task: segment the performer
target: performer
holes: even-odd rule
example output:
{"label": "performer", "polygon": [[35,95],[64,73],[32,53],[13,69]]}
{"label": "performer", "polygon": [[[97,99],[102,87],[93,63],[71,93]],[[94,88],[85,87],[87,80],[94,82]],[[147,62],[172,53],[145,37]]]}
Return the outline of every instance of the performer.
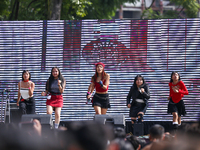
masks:
{"label": "performer", "polygon": [[[150,97],[149,88],[144,79],[143,76],[139,75],[137,75],[134,80],[134,82],[130,89],[130,90],[127,97],[127,107],[130,108],[129,116],[131,117],[131,121],[133,129],[134,129],[134,123],[136,123],[138,117],[138,123],[142,123],[143,121],[143,117],[145,113],[148,106],[148,100]],[[130,102],[131,100],[132,97],[132,102]]]}
{"label": "performer", "polygon": [[88,100],[91,96],[95,88],[95,93],[92,100],[93,101],[92,106],[94,107],[95,113],[96,114],[106,114],[108,108],[110,108],[109,98],[108,89],[110,81],[110,75],[105,72],[104,70],[105,66],[102,62],[99,62],[95,64],[96,68],[96,73],[92,76],[91,80],[91,84],[89,86],[87,94],[87,98]]}
{"label": "performer", "polygon": [[173,125],[174,129],[177,129],[181,124],[181,115],[185,115],[186,114],[184,102],[183,103],[182,97],[184,97],[184,95],[188,95],[189,94],[187,89],[182,80],[181,82],[180,76],[178,72],[172,72],[171,74],[171,78],[169,84],[169,91],[170,89],[168,100],[169,100],[168,107],[168,113],[171,113],[173,116]]}
{"label": "performer", "polygon": [[61,110],[63,106],[63,98],[62,93],[63,93],[66,86],[66,82],[60,71],[58,67],[53,67],[51,71],[51,74],[49,78],[46,83],[46,91],[41,93],[42,96],[47,96],[47,102],[46,100],[47,110],[47,114],[52,114],[54,110],[55,112],[55,128],[56,130],[59,126],[60,120],[60,116]]}
{"label": "performer", "polygon": [[27,70],[24,70],[22,73],[22,82],[21,80],[18,84],[18,93],[17,106],[19,106],[19,111],[20,109],[21,114],[35,114],[35,100],[33,94],[35,86],[34,82],[30,81],[31,77],[31,73]]}

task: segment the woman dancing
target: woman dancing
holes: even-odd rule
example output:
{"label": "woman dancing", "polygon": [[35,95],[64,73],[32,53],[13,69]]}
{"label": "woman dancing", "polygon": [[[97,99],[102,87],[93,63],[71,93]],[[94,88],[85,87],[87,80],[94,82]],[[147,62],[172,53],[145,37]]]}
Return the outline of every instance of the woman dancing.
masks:
{"label": "woman dancing", "polygon": [[182,99],[184,96],[189,94],[187,89],[182,80],[181,82],[180,76],[178,72],[172,72],[171,74],[171,78],[169,84],[169,91],[170,89],[168,100],[169,100],[168,107],[168,113],[171,113],[173,116],[173,125],[174,129],[177,129],[181,124],[181,115],[185,115],[186,114],[185,107],[184,103]]}
{"label": "woman dancing", "polygon": [[[150,97],[149,88],[144,79],[143,76],[139,75],[137,75],[134,80],[134,82],[130,89],[130,90],[127,97],[127,107],[130,108],[129,116],[131,117],[131,121],[133,129],[134,131],[134,126],[133,126],[136,122],[138,117],[138,123],[142,123],[143,121],[143,117],[145,113],[148,106],[148,100]],[[130,102],[130,101],[132,97],[132,102]]]}
{"label": "woman dancing", "polygon": [[17,107],[18,105],[21,113],[22,114],[35,114],[35,100],[33,94],[35,86],[35,83],[31,81],[30,82],[31,77],[31,73],[27,70],[24,70],[22,73],[22,82],[21,80],[18,84],[18,92]]}
{"label": "woman dancing", "polygon": [[95,113],[96,114],[106,114],[108,108],[110,108],[109,98],[108,89],[110,81],[110,75],[105,72],[104,70],[105,66],[102,62],[99,62],[95,64],[96,68],[95,74],[92,76],[91,80],[91,84],[89,86],[87,94],[87,99],[89,99],[95,88],[95,93],[92,100],[93,101],[92,106],[94,107]]}
{"label": "woman dancing", "polygon": [[55,129],[57,129],[59,127],[60,119],[61,110],[63,106],[63,98],[62,93],[63,93],[66,86],[66,82],[60,71],[58,67],[53,67],[51,71],[51,74],[49,78],[46,83],[46,91],[41,94],[43,96],[47,96],[47,102],[46,100],[47,110],[47,114],[52,114],[54,110],[55,112]]}

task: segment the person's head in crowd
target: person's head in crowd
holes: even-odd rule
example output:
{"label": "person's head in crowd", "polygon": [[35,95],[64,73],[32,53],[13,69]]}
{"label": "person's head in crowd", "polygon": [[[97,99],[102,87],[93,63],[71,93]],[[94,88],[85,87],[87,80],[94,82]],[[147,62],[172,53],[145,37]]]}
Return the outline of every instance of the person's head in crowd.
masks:
{"label": "person's head in crowd", "polygon": [[19,125],[19,130],[24,132],[28,134],[28,136],[42,136],[42,127],[40,121],[37,119],[33,119],[32,121],[28,122],[20,122]]}
{"label": "person's head in crowd", "polygon": [[125,139],[126,138],[126,134],[125,130],[121,127],[117,127],[115,128],[114,129],[114,138],[120,138]]}
{"label": "person's head in crowd", "polygon": [[190,136],[190,135],[199,137],[200,135],[200,123],[193,123],[191,124],[187,123],[183,123],[181,127],[179,128],[177,134],[182,136],[184,134],[188,136]]}
{"label": "person's head in crowd", "polygon": [[74,150],[72,149],[81,150],[106,150],[108,142],[111,139],[113,139],[113,131],[109,130],[111,128],[107,128],[107,126],[103,124],[100,124],[96,122],[92,121],[84,121],[82,122],[76,122],[70,123],[72,124],[68,126],[68,134],[72,135],[71,143],[70,143],[67,145],[69,150]]}
{"label": "person's head in crowd", "polygon": [[29,149],[30,150],[40,149],[42,146],[41,139],[37,137],[34,135],[31,136],[27,134],[27,130],[20,130],[18,124],[11,124],[13,123],[5,125],[5,126],[3,130],[0,130],[0,149],[3,150],[10,150],[14,149],[25,150]]}
{"label": "person's head in crowd", "polygon": [[10,123],[8,124],[2,125],[1,123],[0,138],[0,150],[37,150],[61,150],[61,148],[58,143],[57,144],[54,137],[46,139],[43,136],[41,133],[41,129],[42,129],[40,122],[36,120],[34,120],[35,124],[32,124],[35,126],[29,126],[30,124],[27,126],[22,126],[27,128],[20,128],[19,124]]}
{"label": "person's head in crowd", "polygon": [[150,127],[149,134],[149,140],[152,141],[156,141],[163,140],[164,139],[165,131],[164,127],[158,124],[154,124],[154,125]]}
{"label": "person's head in crowd", "polygon": [[171,142],[174,140],[174,137],[172,136],[173,135],[168,132],[165,132],[164,137],[164,141]]}
{"label": "person's head in crowd", "polygon": [[115,138],[115,139],[111,141],[111,142],[108,146],[108,150],[135,150],[132,144],[128,141],[124,139],[120,138]]}
{"label": "person's head in crowd", "polygon": [[158,142],[153,142],[150,148],[150,150],[173,150],[173,143],[171,143],[167,141],[156,141]]}
{"label": "person's head in crowd", "polygon": [[183,123],[181,127],[181,128],[178,129],[175,136],[176,136],[175,138],[177,139],[176,148],[179,150],[199,150],[200,146],[200,124],[198,123]]}
{"label": "person's head in crowd", "polygon": [[132,135],[130,135],[126,137],[126,140],[130,142],[135,150],[139,150],[143,148],[146,143],[147,142],[143,139],[136,137],[138,136]]}

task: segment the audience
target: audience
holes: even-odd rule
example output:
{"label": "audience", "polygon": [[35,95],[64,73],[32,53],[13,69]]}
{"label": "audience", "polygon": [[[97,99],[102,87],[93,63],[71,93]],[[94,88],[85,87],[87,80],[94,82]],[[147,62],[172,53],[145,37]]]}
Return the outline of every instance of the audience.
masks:
{"label": "audience", "polygon": [[63,127],[58,129],[54,129],[44,130],[46,132],[42,132],[44,127],[40,124],[39,120],[35,119],[32,123],[19,123],[19,125],[13,124],[0,124],[0,150],[10,150],[14,149],[27,150],[25,149],[34,150],[86,150],[150,150],[199,150],[200,144],[200,123],[182,124],[182,127],[177,130],[174,136],[167,132],[165,133],[164,127],[158,124],[151,126],[149,132],[149,143],[144,146],[145,142],[140,138],[133,135],[126,135],[124,128],[116,127],[100,124],[96,122],[92,121],[88,121],[72,122],[67,128]]}
{"label": "audience", "polygon": [[134,135],[128,135],[126,138],[126,140],[130,142],[135,150],[139,150],[143,148],[146,143],[147,142],[143,139],[136,138],[138,137]]}
{"label": "audience", "polygon": [[149,131],[149,140],[150,142],[141,150],[150,150],[150,149],[152,145],[152,143],[162,141],[164,138],[165,133],[164,135],[165,132],[164,127],[158,124],[156,124],[152,126]]}

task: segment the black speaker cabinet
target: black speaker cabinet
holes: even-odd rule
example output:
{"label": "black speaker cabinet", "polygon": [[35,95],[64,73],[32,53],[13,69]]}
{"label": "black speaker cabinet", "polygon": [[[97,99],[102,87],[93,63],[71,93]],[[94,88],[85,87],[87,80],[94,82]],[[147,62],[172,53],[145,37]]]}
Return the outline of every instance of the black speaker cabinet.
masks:
{"label": "black speaker cabinet", "polygon": [[133,134],[136,136],[140,136],[144,135],[144,124],[142,123],[135,123],[134,125]]}
{"label": "black speaker cabinet", "polygon": [[22,122],[28,122],[34,120],[32,119],[36,119],[39,120],[42,126],[47,125],[49,125],[51,128],[53,125],[52,115],[48,114],[24,114],[23,116],[22,114],[21,121]]}
{"label": "black speaker cabinet", "polygon": [[[11,109],[10,111],[10,122],[13,123],[19,123],[21,119],[21,114],[19,110],[20,109]],[[9,117],[8,119],[9,116],[6,116],[6,122],[9,122]]]}
{"label": "black speaker cabinet", "polygon": [[95,115],[94,117],[94,121],[96,121],[102,124],[111,124],[115,126],[113,127],[118,127],[125,128],[125,116],[123,114],[119,114],[117,115]]}

